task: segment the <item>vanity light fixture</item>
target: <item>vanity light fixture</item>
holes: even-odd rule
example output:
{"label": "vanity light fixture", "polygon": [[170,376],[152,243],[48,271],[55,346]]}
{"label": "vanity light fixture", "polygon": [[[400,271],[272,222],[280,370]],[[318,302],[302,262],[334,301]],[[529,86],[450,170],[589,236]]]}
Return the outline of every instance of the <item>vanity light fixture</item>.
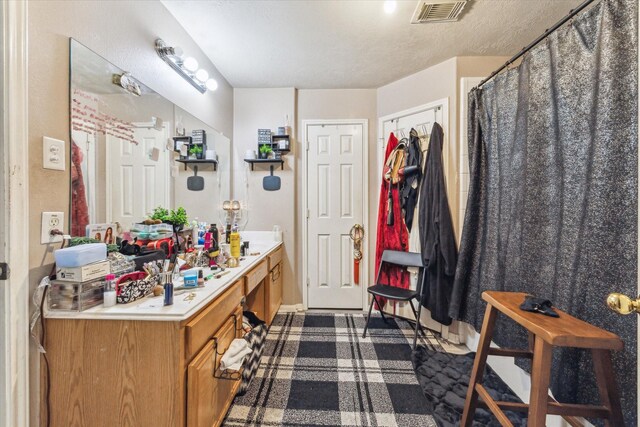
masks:
{"label": "vanity light fixture", "polygon": [[195,58],[191,57],[185,57],[181,48],[168,46],[162,39],[157,39],[155,43],[155,49],[158,55],[172,68],[200,92],[204,94],[208,90],[214,91],[218,88],[218,84],[216,80],[209,77],[209,73],[203,69],[198,69],[199,64]]}

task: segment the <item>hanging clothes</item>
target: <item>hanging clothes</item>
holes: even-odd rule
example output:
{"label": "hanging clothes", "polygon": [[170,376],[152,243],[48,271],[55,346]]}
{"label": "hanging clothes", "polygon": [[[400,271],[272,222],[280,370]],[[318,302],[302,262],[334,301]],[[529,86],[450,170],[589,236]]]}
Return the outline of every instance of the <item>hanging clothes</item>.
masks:
{"label": "hanging clothes", "polygon": [[89,213],[84,180],[81,166],[84,156],[80,147],[74,142],[72,142],[71,180],[71,186],[73,195],[72,200],[71,215],[72,219],[71,236],[85,237],[86,233],[86,227],[89,223]]}
{"label": "hanging clothes", "polygon": [[[378,216],[376,248],[375,269],[377,275],[380,264],[382,254],[385,249],[407,251],[408,247],[408,234],[407,229],[402,218],[398,184],[394,185],[392,179],[389,183],[383,176],[380,193]],[[406,270],[398,267],[385,265],[380,276],[381,283],[406,289],[409,287],[409,275]],[[398,146],[399,142],[393,133],[391,133],[388,142],[385,154],[385,166],[393,151]],[[393,216],[394,220],[391,225],[387,225],[390,212]],[[384,301],[378,299],[382,305]]]}
{"label": "hanging clothes", "polygon": [[[420,192],[418,187],[417,198],[413,216],[415,225],[409,233],[409,252],[416,252],[421,253],[420,232],[418,224],[419,220]],[[418,134],[418,142],[420,147],[422,159],[425,159],[428,152],[429,140],[429,136],[425,130],[425,135]],[[411,274],[410,279],[410,287],[413,291],[417,289],[417,285],[419,278],[418,276],[419,268],[408,268]],[[421,180],[424,175],[426,162],[422,161],[421,170]]]}
{"label": "hanging clothes", "polygon": [[406,147],[405,162],[405,168],[413,166],[418,167],[419,172],[414,175],[407,176],[402,184],[401,193],[402,212],[408,232],[411,233],[415,208],[417,204],[418,196],[418,189],[422,175],[422,167],[423,157],[420,143],[420,139],[416,130],[412,128],[410,132],[410,137]]}
{"label": "hanging clothes", "polygon": [[422,302],[423,306],[430,310],[433,319],[445,325],[450,325],[453,319],[448,315],[457,260],[457,251],[455,238],[446,190],[442,154],[444,137],[442,128],[438,123],[434,123],[432,130],[426,162],[425,171],[420,190],[419,222],[422,253],[426,268],[424,272],[427,276]]}

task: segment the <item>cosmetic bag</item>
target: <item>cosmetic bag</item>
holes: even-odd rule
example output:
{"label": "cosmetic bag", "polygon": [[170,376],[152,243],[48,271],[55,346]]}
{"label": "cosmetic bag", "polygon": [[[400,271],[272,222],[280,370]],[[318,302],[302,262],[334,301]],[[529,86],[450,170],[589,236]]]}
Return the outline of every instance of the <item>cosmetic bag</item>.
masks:
{"label": "cosmetic bag", "polygon": [[151,292],[157,282],[145,272],[134,272],[121,276],[116,283],[116,302],[120,304],[126,304],[135,301],[144,297]]}

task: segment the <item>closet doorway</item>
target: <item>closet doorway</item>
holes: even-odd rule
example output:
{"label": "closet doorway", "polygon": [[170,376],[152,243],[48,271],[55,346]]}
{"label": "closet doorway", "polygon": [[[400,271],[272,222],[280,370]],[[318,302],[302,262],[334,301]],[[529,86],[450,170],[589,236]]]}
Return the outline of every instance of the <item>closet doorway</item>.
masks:
{"label": "closet doorway", "polygon": [[363,309],[366,296],[368,255],[366,249],[366,240],[362,242],[363,256],[359,263],[359,278],[356,284],[354,261],[354,243],[349,236],[353,226],[360,225],[367,231],[366,208],[368,201],[368,184],[366,162],[368,156],[368,120],[303,120],[303,140],[306,145],[303,158],[303,212],[304,217],[303,248],[304,308],[333,309]]}
{"label": "closet doorway", "polygon": [[[169,138],[169,126],[166,122],[161,129],[156,129],[154,123],[134,123],[134,138],[139,144],[134,144],[130,142],[109,134],[106,138],[106,182],[110,184],[106,186],[104,204],[107,214],[106,222],[130,225],[137,219],[149,214],[156,206],[169,206],[170,180],[169,155],[166,145]],[[133,201],[140,196],[141,189],[145,189],[142,203]]]}

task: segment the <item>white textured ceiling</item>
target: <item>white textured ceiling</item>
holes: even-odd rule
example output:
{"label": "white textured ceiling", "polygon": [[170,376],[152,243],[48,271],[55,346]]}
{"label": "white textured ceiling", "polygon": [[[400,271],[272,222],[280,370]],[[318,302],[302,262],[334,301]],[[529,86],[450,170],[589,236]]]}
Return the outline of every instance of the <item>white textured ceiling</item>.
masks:
{"label": "white textured ceiling", "polygon": [[512,55],[533,40],[577,5],[582,0],[472,0],[466,8],[459,22],[413,25],[409,23],[418,0],[398,1],[398,7],[392,15],[384,14],[383,1],[285,1],[220,1],[162,0],[165,5],[234,87],[373,88],[381,86],[455,56],[480,55]]}

